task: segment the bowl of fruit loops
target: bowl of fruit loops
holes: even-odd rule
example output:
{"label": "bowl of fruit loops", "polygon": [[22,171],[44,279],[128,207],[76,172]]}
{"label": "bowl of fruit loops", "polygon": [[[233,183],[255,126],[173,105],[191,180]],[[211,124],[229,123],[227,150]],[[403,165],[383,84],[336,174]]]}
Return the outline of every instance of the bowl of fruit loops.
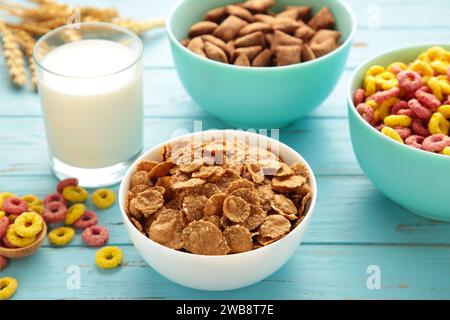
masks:
{"label": "bowl of fruit loops", "polygon": [[228,130],[211,130],[192,134],[173,139],[157,146],[142,155],[129,170],[121,184],[119,194],[119,202],[126,228],[137,250],[150,266],[162,275],[178,284],[193,288],[207,290],[228,290],[247,286],[263,279],[279,269],[294,253],[302,239],[310,220],[316,200],[316,180],[310,167],[296,151],[275,139],[249,132]]}

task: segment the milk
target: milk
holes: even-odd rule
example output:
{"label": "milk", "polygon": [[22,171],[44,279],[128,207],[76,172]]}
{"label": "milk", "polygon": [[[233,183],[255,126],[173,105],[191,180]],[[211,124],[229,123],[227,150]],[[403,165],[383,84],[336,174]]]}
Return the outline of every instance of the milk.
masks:
{"label": "milk", "polygon": [[133,64],[137,59],[136,55],[126,46],[107,40],[82,40],[57,47],[44,57],[41,64],[45,70],[38,74],[39,91],[41,98],[49,150],[53,157],[70,166],[81,168],[104,168],[128,160],[139,152],[142,146],[143,115],[142,106],[142,78],[140,61]]}

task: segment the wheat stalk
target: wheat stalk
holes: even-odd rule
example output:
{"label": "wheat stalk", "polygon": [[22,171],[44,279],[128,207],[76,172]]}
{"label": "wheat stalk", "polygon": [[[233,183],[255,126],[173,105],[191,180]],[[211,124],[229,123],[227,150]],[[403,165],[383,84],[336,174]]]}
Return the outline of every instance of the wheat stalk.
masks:
{"label": "wheat stalk", "polygon": [[8,67],[9,76],[13,84],[19,87],[25,86],[26,81],[26,74],[25,69],[23,52],[21,51],[20,46],[14,34],[13,30],[9,29],[4,22],[0,22],[0,31],[2,35],[2,41],[3,53],[5,61]]}

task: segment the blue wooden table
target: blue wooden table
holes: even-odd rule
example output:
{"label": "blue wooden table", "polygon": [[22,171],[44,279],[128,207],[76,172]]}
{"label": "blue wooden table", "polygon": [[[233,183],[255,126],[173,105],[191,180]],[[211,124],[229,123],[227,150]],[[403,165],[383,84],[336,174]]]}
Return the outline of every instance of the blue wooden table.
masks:
{"label": "blue wooden table", "polygon": [[[343,76],[334,92],[322,106],[308,117],[281,130],[281,140],[300,152],[312,166],[318,177],[319,195],[315,215],[303,243],[289,262],[272,276],[250,287],[230,292],[203,292],[180,287],[160,276],[145,263],[135,250],[125,230],[117,207],[99,213],[101,223],[110,229],[110,243],[123,249],[125,262],[122,267],[111,271],[99,271],[94,262],[95,250],[83,246],[80,235],[66,248],[54,248],[47,243],[32,257],[11,263],[0,275],[18,278],[19,286],[15,299],[216,299],[371,299],[450,298],[450,225],[416,217],[383,196],[362,173],[353,154],[348,131],[345,94],[347,82],[355,67],[367,58],[390,48],[418,43],[448,43],[450,3],[446,0],[425,1],[421,0],[348,0],[358,17],[359,27],[352,52]],[[38,96],[26,90],[18,91],[9,85],[5,63],[0,63],[0,191],[9,191],[19,194],[33,193],[43,196],[53,191],[57,181],[49,170],[43,124]],[[204,128],[227,128],[224,124],[204,113],[189,97],[178,80],[164,30],[146,34],[144,39],[145,47],[145,149],[169,138],[175,130],[193,130],[194,121],[201,120]],[[173,0],[84,0],[77,3],[116,7],[126,16],[141,18],[166,15]],[[70,281],[78,269],[81,281],[79,288]]]}

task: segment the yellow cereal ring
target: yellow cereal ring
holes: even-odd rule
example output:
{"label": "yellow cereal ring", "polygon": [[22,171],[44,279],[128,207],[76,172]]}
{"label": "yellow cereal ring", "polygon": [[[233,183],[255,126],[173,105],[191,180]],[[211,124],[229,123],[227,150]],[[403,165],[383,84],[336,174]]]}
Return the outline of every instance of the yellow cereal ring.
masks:
{"label": "yellow cereal ring", "polygon": [[35,236],[31,237],[22,237],[16,233],[15,228],[15,223],[8,228],[8,230],[6,236],[8,241],[13,245],[20,248],[26,247],[34,243],[36,239],[36,237]]}
{"label": "yellow cereal ring", "polygon": [[450,156],[450,147],[449,146],[445,147],[442,151],[442,154],[449,156]]}
{"label": "yellow cereal ring", "polygon": [[397,69],[403,71],[407,69],[408,67],[405,63],[401,62],[393,62],[395,63],[391,63],[386,70],[389,72],[394,73],[395,69]]}
{"label": "yellow cereal ring", "polygon": [[377,88],[381,89],[386,90],[390,89],[398,85],[398,80],[396,79],[396,75],[390,72],[383,72],[375,76],[375,79],[377,84]]}
{"label": "yellow cereal ring", "polygon": [[22,237],[33,237],[38,235],[42,231],[43,227],[43,221],[42,217],[38,214],[34,212],[25,212],[16,218],[14,224],[15,232]]}
{"label": "yellow cereal ring", "polygon": [[384,120],[385,117],[389,116],[392,106],[399,102],[399,99],[394,97],[387,100],[382,103],[381,104],[378,109],[379,121],[380,120]]}
{"label": "yellow cereal ring", "polygon": [[8,216],[10,223],[11,224],[13,224],[17,216],[12,214]]}
{"label": "yellow cereal ring", "polygon": [[9,192],[4,192],[0,193],[0,207],[2,207],[3,203],[3,201],[11,197],[18,197],[14,194]]}
{"label": "yellow cereal ring", "polygon": [[434,75],[434,72],[432,68],[429,63],[419,60],[417,60],[413,62],[410,67],[411,70],[420,73],[422,76],[426,77],[430,77]]}
{"label": "yellow cereal ring", "polygon": [[3,277],[5,278],[0,278],[0,300],[7,300],[14,295],[18,287],[18,283],[16,279],[8,277]]}
{"label": "yellow cereal ring", "polygon": [[44,209],[43,205],[32,205],[34,206],[29,206],[29,211],[38,213],[38,214],[42,215]]}
{"label": "yellow cereal ring", "polygon": [[420,54],[418,58],[418,60],[426,62],[429,62],[427,63],[431,62],[431,60],[429,54],[426,52],[424,52]]}
{"label": "yellow cereal ring", "polygon": [[447,135],[449,134],[450,124],[446,119],[440,112],[435,112],[437,113],[434,113],[429,121],[428,128],[431,134],[442,134]]}
{"label": "yellow cereal ring", "polygon": [[431,62],[430,65],[436,73],[443,75],[446,75],[449,65],[441,60],[435,60]]}
{"label": "yellow cereal ring", "polygon": [[374,65],[370,67],[366,73],[366,77],[371,76],[375,76],[379,74],[384,72],[385,70],[386,69],[382,66],[378,65]]}
{"label": "yellow cereal ring", "polygon": [[376,100],[370,100],[366,102],[365,103],[374,109],[376,109],[378,106],[376,102],[374,101]]}
{"label": "yellow cereal ring", "polygon": [[437,99],[441,101],[444,99],[440,83],[439,79],[435,77],[431,77],[428,81],[427,83],[430,88]]}
{"label": "yellow cereal ring", "polygon": [[73,228],[67,227],[60,227],[55,229],[48,233],[48,238],[50,243],[57,246],[64,246],[68,244],[73,238],[75,235],[75,231]]}
{"label": "yellow cereal ring", "polygon": [[427,50],[426,53],[431,61],[433,61],[440,58],[441,57],[446,53],[446,50],[444,48],[437,46],[433,47],[432,47]]}
{"label": "yellow cereal ring", "polygon": [[115,202],[116,198],[115,194],[112,190],[108,189],[98,189],[93,193],[92,198],[93,203],[99,208],[104,209],[111,207]]}
{"label": "yellow cereal ring", "polygon": [[79,186],[69,186],[64,188],[63,193],[63,197],[68,201],[75,203],[79,203],[84,202],[87,200],[88,196],[88,192],[83,188]]}
{"label": "yellow cereal ring", "polygon": [[43,203],[41,199],[35,195],[33,195],[29,194],[31,195],[26,195],[21,197],[22,200],[26,201],[29,207],[37,205],[42,205]]}
{"label": "yellow cereal ring", "polygon": [[438,108],[438,112],[442,114],[446,119],[450,119],[450,105],[443,105]]}
{"label": "yellow cereal ring", "polygon": [[99,268],[105,269],[109,269],[118,267],[122,262],[123,256],[121,249],[114,247],[110,246],[106,246],[97,251],[96,256],[96,263]]}
{"label": "yellow cereal ring", "polygon": [[390,115],[384,118],[384,124],[390,127],[394,127],[398,126],[407,127],[411,126],[412,122],[412,118],[408,116],[404,115]]}
{"label": "yellow cereal ring", "polygon": [[390,80],[386,80],[382,83],[381,88],[384,90],[388,90],[399,86],[399,83],[397,79],[392,79]]}
{"label": "yellow cereal ring", "polygon": [[372,95],[376,92],[377,88],[376,84],[376,80],[374,76],[367,76],[364,81],[364,87],[366,95],[366,97],[368,97]]}
{"label": "yellow cereal ring", "polygon": [[1,219],[6,216],[6,213],[4,211],[0,211],[0,219]]}
{"label": "yellow cereal ring", "polygon": [[80,218],[84,213],[86,209],[84,205],[82,204],[75,204],[69,208],[66,215],[65,222],[66,225],[70,225],[72,224]]}
{"label": "yellow cereal ring", "polygon": [[381,132],[385,135],[403,144],[404,142],[403,140],[397,131],[387,126],[382,128]]}

